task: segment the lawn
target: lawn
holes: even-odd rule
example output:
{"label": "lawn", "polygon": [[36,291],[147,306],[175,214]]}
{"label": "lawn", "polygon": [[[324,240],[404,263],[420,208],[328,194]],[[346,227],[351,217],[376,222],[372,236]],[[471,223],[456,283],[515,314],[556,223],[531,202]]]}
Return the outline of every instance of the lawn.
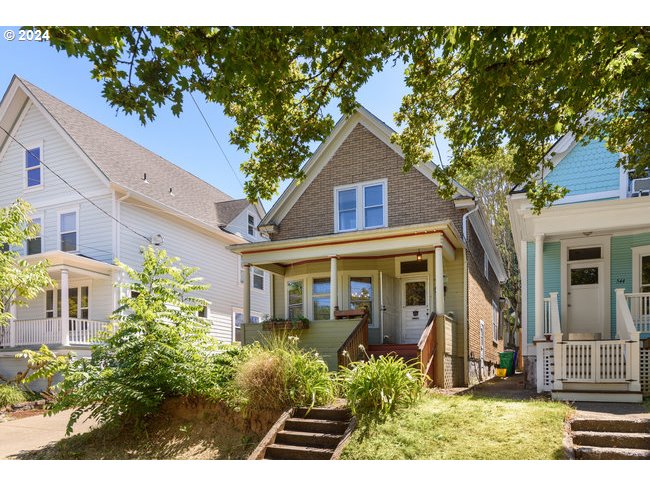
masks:
{"label": "lawn", "polygon": [[343,454],[342,459],[560,459],[564,457],[562,446],[565,419],[573,410],[564,403],[542,400],[514,400],[466,396],[446,396],[433,393],[427,393],[419,404],[400,413],[383,424],[357,428]]}

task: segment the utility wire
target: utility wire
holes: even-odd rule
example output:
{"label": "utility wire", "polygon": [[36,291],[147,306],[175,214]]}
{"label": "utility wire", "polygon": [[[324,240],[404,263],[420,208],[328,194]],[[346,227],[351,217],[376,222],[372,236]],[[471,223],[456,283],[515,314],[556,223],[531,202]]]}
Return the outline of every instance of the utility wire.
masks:
{"label": "utility wire", "polygon": [[53,170],[29,149],[9,133],[4,127],[0,126],[3,132],[33,157],[39,161],[39,163],[47,169],[67,186],[77,193],[85,200],[91,204],[101,212],[125,228],[146,240],[147,242],[152,243],[151,238],[148,237],[140,233],[116,218],[87,197],[62,177]]}
{"label": "utility wire", "polygon": [[208,121],[196,100],[192,93],[193,92],[189,92],[191,98],[204,121],[213,138],[237,180],[242,188],[242,190],[244,186],[242,182],[230,161],[218,140],[215,134]]}

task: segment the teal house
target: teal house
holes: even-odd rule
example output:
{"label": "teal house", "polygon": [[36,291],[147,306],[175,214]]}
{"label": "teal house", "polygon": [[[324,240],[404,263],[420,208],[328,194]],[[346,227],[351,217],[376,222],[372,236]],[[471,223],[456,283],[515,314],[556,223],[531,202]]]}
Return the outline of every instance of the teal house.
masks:
{"label": "teal house", "polygon": [[616,165],[621,155],[608,151],[603,142],[578,142],[570,133],[559,140],[547,155],[554,168],[542,176],[548,181],[566,187],[569,191],[565,197],[535,216],[523,188],[514,188],[508,199],[509,212],[522,281],[522,346],[527,382],[539,391],[551,391],[553,398],[564,400],[642,402],[642,395],[650,394],[649,376],[650,348],[650,177],[629,173]]}

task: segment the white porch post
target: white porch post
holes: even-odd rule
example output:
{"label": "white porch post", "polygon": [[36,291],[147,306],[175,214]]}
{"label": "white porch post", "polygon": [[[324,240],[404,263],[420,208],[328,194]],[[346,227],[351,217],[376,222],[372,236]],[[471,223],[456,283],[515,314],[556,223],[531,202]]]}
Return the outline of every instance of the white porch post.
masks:
{"label": "white porch post", "polygon": [[249,264],[244,264],[244,292],[243,303],[244,325],[250,323],[251,319],[251,269]]}
{"label": "white porch post", "polygon": [[445,311],[444,284],[443,252],[442,246],[437,246],[435,249],[435,295],[436,313],[440,316],[444,315]]}
{"label": "white porch post", "polygon": [[61,342],[63,346],[69,346],[70,342],[69,337],[69,294],[68,271],[67,269],[62,269],[60,282],[61,290]]}
{"label": "white porch post", "polygon": [[544,339],[543,327],[544,319],[544,272],[543,251],[544,235],[540,234],[535,236],[535,334],[534,341],[543,341]]}
{"label": "white porch post", "polygon": [[10,344],[10,348],[16,346],[16,329],[15,325],[16,317],[16,313],[17,307],[13,301],[10,305],[10,313],[12,317],[9,323]]}
{"label": "white porch post", "polygon": [[335,312],[338,308],[338,301],[337,278],[337,256],[330,256],[330,320],[335,320]]}

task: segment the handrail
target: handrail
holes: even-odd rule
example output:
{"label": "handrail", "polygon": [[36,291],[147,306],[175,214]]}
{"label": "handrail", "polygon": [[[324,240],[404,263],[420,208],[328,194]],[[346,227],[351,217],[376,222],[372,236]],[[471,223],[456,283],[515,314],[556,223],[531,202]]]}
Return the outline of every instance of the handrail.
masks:
{"label": "handrail", "polygon": [[558,293],[556,292],[549,293],[550,307],[549,312],[550,324],[550,328],[551,332],[554,336],[559,335],[561,340],[562,331],[561,328],[561,323],[559,311],[558,298]]}
{"label": "handrail", "polygon": [[436,349],[436,325],[437,313],[432,312],[429,317],[427,324],[418,342],[418,357],[420,364],[421,372],[425,375],[427,384],[428,386],[433,380],[432,374]]}
{"label": "handrail", "polygon": [[366,351],[368,347],[368,328],[369,314],[367,311],[353,330],[337,351],[338,361],[339,367],[344,366],[348,366],[351,362],[356,361],[358,357],[359,345],[362,345]]}
{"label": "handrail", "polygon": [[637,331],[625,294],[624,289],[615,289],[616,295],[616,325],[618,334],[621,339],[631,341],[639,341],[640,337],[640,333]]}

